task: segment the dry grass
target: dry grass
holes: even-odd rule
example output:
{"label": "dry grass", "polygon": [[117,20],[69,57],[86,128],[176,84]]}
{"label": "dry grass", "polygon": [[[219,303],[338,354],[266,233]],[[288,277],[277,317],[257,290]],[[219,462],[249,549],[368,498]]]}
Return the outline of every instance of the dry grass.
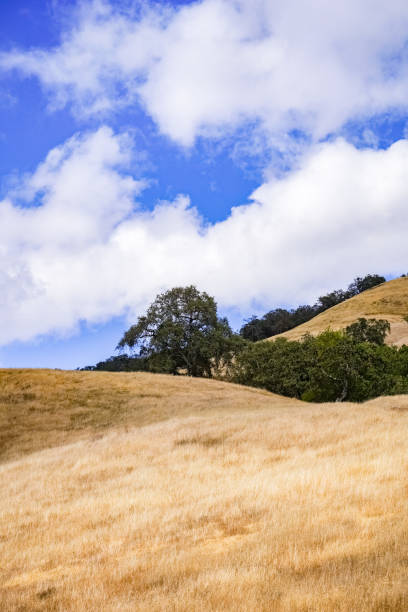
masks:
{"label": "dry grass", "polygon": [[260,390],[239,387],[214,380],[210,386],[206,380],[139,373],[120,373],[42,370],[0,370],[0,462],[42,449],[69,443],[78,440],[102,435],[108,429],[141,426],[172,418],[196,415],[210,415],[246,409],[251,403],[256,409],[270,404],[272,398],[281,403],[282,398]]}
{"label": "dry grass", "polygon": [[[408,459],[406,451],[408,428],[408,397],[381,398],[362,405],[344,404],[311,405],[236,386],[210,381],[159,376],[88,373],[22,372],[14,374],[37,397],[25,400],[43,406],[43,425],[40,412],[35,416],[33,437],[55,446],[54,433],[64,445],[28,453],[26,433],[15,439],[10,458],[0,465],[0,548],[1,570],[0,609],[27,611],[224,611],[404,611],[408,609]],[[90,389],[86,409],[92,413],[93,389],[99,389],[91,422],[78,431],[75,418],[70,442],[69,423],[77,402]],[[5,372],[8,408],[15,418],[24,405],[20,398],[14,410],[10,395],[20,392],[11,372]],[[118,401],[112,409],[112,426],[107,427],[108,405],[120,388],[127,416],[122,415]],[[44,406],[54,397],[57,415]],[[78,385],[77,395],[70,397],[74,385]],[[97,415],[100,402],[103,418]]]}
{"label": "dry grass", "polygon": [[303,324],[278,336],[274,336],[271,340],[281,336],[293,340],[298,340],[307,332],[316,335],[330,327],[335,330],[345,328],[360,317],[371,318],[380,318],[388,320],[391,325],[391,332],[387,338],[387,343],[399,345],[408,344],[408,322],[403,318],[408,316],[408,277],[391,280],[331,308]]}

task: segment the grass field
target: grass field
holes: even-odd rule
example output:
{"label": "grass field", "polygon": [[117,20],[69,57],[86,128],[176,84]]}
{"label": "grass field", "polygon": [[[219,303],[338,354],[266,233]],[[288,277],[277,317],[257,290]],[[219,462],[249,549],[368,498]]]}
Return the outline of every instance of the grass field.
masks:
{"label": "grass field", "polygon": [[0,403],[2,459],[0,465],[0,610],[157,611],[404,611],[408,609],[408,396],[382,398],[363,404],[305,404],[261,391],[214,381],[143,374],[0,370]]}
{"label": "grass field", "polygon": [[[403,317],[408,317],[408,276],[389,281],[370,290],[364,292],[329,309],[307,322],[279,335],[292,340],[298,340],[307,332],[316,335],[330,327],[335,330],[345,328],[360,317],[369,318],[380,318],[388,320],[391,325],[391,332],[386,339],[387,343],[399,345],[408,344],[408,321]],[[272,340],[279,336],[273,336]]]}

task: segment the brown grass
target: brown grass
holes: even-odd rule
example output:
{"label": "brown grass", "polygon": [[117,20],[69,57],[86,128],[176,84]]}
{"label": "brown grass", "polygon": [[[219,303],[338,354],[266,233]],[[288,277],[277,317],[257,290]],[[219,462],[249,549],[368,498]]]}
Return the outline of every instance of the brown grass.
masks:
{"label": "brown grass", "polygon": [[[25,611],[222,611],[404,611],[408,609],[408,460],[406,450],[408,427],[408,397],[381,398],[361,405],[345,404],[312,405],[285,399],[266,393],[213,381],[132,374],[2,371],[3,411],[10,412],[10,436],[16,422],[19,430],[0,465],[0,610]],[[70,418],[78,408],[89,415],[84,421]],[[35,418],[25,409],[26,402],[37,410]],[[32,449],[28,449],[28,431],[32,427]],[[36,394],[23,401],[21,393]],[[113,400],[122,389],[121,402]],[[34,420],[24,425],[25,415]]]}
{"label": "brown grass", "polygon": [[306,332],[315,335],[329,328],[335,330],[345,328],[360,317],[369,318],[379,318],[388,320],[391,325],[391,332],[387,338],[387,343],[399,345],[408,344],[408,322],[406,318],[408,314],[408,277],[391,280],[331,308],[303,324],[278,336],[273,336],[271,341],[280,336],[293,340],[299,340]]}
{"label": "brown grass", "polygon": [[147,425],[174,417],[180,418],[195,415],[209,415],[246,410],[249,404],[259,409],[273,401],[281,402],[282,398],[257,389],[244,388],[216,381],[209,385],[207,380],[139,373],[121,373],[42,370],[0,370],[0,461],[54,446],[58,446],[82,439],[101,436],[109,429],[126,429],[130,427]]}

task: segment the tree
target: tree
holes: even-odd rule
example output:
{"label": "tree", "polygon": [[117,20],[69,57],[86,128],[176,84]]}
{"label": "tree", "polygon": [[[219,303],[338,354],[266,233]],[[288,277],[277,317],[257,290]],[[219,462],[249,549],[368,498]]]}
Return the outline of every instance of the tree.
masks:
{"label": "tree", "polygon": [[177,287],[158,295],[148,309],[146,315],[139,317],[137,323],[128,329],[118,344],[118,348],[122,349],[127,346],[132,349],[138,349],[140,356],[148,358],[152,370],[176,374],[180,369],[184,369],[190,376],[212,376],[215,371],[225,368],[231,363],[234,354],[243,341],[233,333],[226,319],[217,317],[217,306],[214,298],[203,292],[198,291],[194,285],[186,287]]}
{"label": "tree", "polygon": [[344,301],[350,297],[347,293],[342,290],[335,290],[323,296],[320,296],[315,306],[316,310],[316,314],[324,311]]}
{"label": "tree", "polygon": [[265,339],[284,332],[293,328],[309,320],[318,313],[315,307],[306,305],[302,305],[289,311],[283,308],[279,308],[269,311],[260,319],[254,316],[246,321],[240,331],[242,337],[253,342]]}
{"label": "tree", "polygon": [[239,383],[263,388],[276,393],[309,401],[322,402],[339,401],[363,401],[373,397],[398,393],[406,393],[408,389],[408,347],[399,348],[374,342],[361,341],[355,337],[342,331],[335,331],[328,329],[317,336],[305,335],[300,342],[279,338],[272,342],[267,341],[249,344],[235,359],[233,373],[233,380]]}
{"label": "tree", "polygon": [[341,402],[347,399],[358,399],[353,396],[364,380],[362,369],[365,365],[363,357],[358,349],[359,345],[341,331],[333,331],[329,329],[315,337],[309,336],[303,340],[310,348],[314,355],[313,364],[309,371],[310,385],[307,394],[301,398],[311,401],[332,401]]}
{"label": "tree", "polygon": [[379,345],[383,345],[385,340],[386,335],[390,332],[390,324],[387,320],[379,319],[370,319],[360,318],[346,328],[344,332],[356,342],[370,342]]}
{"label": "tree", "polygon": [[278,338],[274,341],[266,341],[249,344],[237,357],[234,363],[233,374],[233,381],[241,384],[264,388],[272,392],[287,396],[300,398],[309,387],[309,371],[311,364],[309,351],[304,350],[304,344],[296,341],[289,341],[285,338]]}
{"label": "tree", "polygon": [[85,366],[84,368],[80,368],[81,370],[102,371],[149,371],[149,363],[147,358],[136,356],[129,356],[121,354],[122,355],[114,355],[103,361],[98,362],[96,365],[90,366]]}
{"label": "tree", "polygon": [[264,339],[264,338],[269,337],[265,333],[267,334],[269,330],[264,330],[263,320],[261,320],[255,316],[253,316],[246,320],[240,330],[240,335],[246,340],[253,342]]}
{"label": "tree", "polygon": [[385,277],[375,274],[369,274],[364,277],[358,277],[354,279],[353,283],[350,284],[348,288],[349,297],[356,295],[374,287],[387,281],[386,280]]}

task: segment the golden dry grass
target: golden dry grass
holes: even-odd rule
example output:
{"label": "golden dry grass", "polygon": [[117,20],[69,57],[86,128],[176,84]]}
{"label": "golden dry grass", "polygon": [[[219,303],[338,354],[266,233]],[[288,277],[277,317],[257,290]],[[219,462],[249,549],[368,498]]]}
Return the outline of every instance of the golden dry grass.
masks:
{"label": "golden dry grass", "polygon": [[391,333],[387,336],[386,343],[398,345],[408,344],[408,322],[403,318],[408,316],[408,277],[391,280],[331,308],[303,324],[270,339],[273,340],[280,336],[293,340],[298,340],[306,333],[317,334],[329,328],[335,330],[345,328],[360,317],[369,318],[379,318],[388,320],[391,325]]}
{"label": "golden dry grass", "polygon": [[[260,408],[266,404],[270,405],[272,398],[280,402],[284,399],[260,390],[240,387],[216,381],[209,385],[207,380],[142,373],[121,373],[42,370],[12,370],[0,369],[0,461],[45,448],[62,445],[81,439],[102,435],[107,429],[140,426],[171,418],[205,414],[210,415],[246,409],[251,402]],[[254,395],[258,401],[252,402]]]}
{"label": "golden dry grass", "polygon": [[[214,381],[135,374],[27,372],[2,372],[0,381],[7,390],[2,406],[23,429],[21,392],[37,394],[30,400],[40,411],[33,418],[32,449],[28,449],[28,431],[15,438],[0,466],[0,610],[117,611],[344,611],[402,611],[408,609],[407,573],[408,569],[408,397],[381,398],[364,404],[305,404],[258,391]],[[68,429],[78,401],[91,414],[94,389],[98,389],[91,423]],[[123,408],[117,400],[107,424],[109,403],[122,388]],[[48,407],[53,397],[55,413]]]}

